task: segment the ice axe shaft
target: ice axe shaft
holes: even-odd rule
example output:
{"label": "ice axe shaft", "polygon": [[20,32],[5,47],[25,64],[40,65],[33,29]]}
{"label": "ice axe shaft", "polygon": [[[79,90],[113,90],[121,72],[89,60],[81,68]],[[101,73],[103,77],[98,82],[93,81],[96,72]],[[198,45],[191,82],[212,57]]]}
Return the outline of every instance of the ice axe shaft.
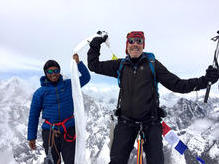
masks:
{"label": "ice axe shaft", "polygon": [[204,103],[207,103],[210,91],[211,87],[211,83],[209,82],[207,86],[204,100]]}
{"label": "ice axe shaft", "polygon": [[[109,35],[107,39],[105,42],[106,45],[112,54],[112,60],[117,60],[118,58],[112,50],[112,49],[109,42]],[[98,31],[97,33],[99,36],[104,37],[106,35],[107,35],[109,34],[105,31]]]}
{"label": "ice axe shaft", "polygon": [[[210,40],[217,41],[217,44],[216,49],[214,55],[213,64],[212,65],[213,67],[218,69],[219,68],[217,58],[218,60],[219,48],[219,35],[218,35],[214,37]],[[207,103],[209,96],[210,91],[212,83],[210,82],[209,81],[206,89],[206,91],[204,99],[204,103]],[[219,31],[216,32],[219,34]]]}

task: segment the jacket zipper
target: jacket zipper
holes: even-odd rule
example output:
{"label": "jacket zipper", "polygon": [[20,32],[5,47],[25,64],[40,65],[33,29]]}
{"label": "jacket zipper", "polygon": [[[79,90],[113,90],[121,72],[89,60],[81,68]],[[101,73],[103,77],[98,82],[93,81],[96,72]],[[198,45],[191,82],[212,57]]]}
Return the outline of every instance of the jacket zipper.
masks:
{"label": "jacket zipper", "polygon": [[[132,65],[133,69],[133,74],[131,75],[132,79],[131,80],[131,84],[134,86],[131,86],[131,92],[130,101],[132,105],[131,104],[131,108],[133,108],[133,101],[132,103],[133,99],[133,96],[135,88],[135,84],[136,78],[135,79],[137,72],[137,66],[136,65]],[[133,110],[134,109],[130,110],[133,111]]]}
{"label": "jacket zipper", "polygon": [[[55,87],[56,91],[56,94],[58,106],[58,112],[59,122],[61,122],[61,118],[60,107],[60,97],[59,96],[58,89],[59,88]],[[60,127],[58,125],[58,130],[60,130]]]}

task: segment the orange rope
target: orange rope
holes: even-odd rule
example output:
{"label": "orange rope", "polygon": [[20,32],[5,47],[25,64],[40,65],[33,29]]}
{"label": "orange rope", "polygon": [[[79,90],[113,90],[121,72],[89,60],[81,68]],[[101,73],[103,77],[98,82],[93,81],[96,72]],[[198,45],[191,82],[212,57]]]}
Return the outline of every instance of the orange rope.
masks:
{"label": "orange rope", "polygon": [[138,141],[137,155],[137,164],[142,164],[143,162],[143,146],[144,140],[139,138]]}

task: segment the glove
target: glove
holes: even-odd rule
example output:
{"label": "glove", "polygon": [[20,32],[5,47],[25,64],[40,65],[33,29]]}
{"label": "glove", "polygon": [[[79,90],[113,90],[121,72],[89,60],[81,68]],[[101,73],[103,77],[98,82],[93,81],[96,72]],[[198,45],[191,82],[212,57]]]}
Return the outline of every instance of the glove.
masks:
{"label": "glove", "polygon": [[217,81],[219,78],[219,70],[215,68],[211,65],[210,65],[206,71],[205,79],[207,82],[211,82],[213,85],[216,81],[217,83]]}
{"label": "glove", "polygon": [[33,150],[37,149],[36,148],[36,141],[34,140],[30,140],[29,143],[29,147]]}
{"label": "glove", "polygon": [[104,35],[103,37],[97,37],[93,38],[93,39],[90,43],[90,47],[94,49],[99,52],[100,50],[101,44],[106,41],[106,40],[108,37],[108,35]]}

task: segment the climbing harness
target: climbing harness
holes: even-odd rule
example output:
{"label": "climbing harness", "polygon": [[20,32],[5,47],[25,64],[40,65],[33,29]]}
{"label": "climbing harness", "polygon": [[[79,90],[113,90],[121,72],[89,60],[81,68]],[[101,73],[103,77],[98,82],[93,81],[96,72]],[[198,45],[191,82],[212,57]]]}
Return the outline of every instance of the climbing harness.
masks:
{"label": "climbing harness", "polygon": [[72,142],[76,139],[76,135],[72,136],[71,136],[67,133],[67,129],[66,128],[65,123],[72,118],[74,118],[74,116],[72,116],[68,118],[61,122],[55,123],[54,124],[50,123],[47,119],[45,122],[46,123],[53,127],[53,130],[55,126],[62,126],[64,131],[64,138],[66,142]]}
{"label": "climbing harness", "polygon": [[[61,157],[59,152],[56,146],[55,141],[55,137],[58,137],[61,133],[59,129],[59,126],[62,126],[64,131],[64,140],[67,142],[71,142],[75,141],[76,137],[76,135],[72,136],[70,136],[67,132],[67,130],[65,124],[67,121],[74,117],[75,116],[72,116],[68,118],[61,122],[55,123],[51,123],[47,120],[45,120],[45,124],[46,123],[50,125],[50,129],[48,141],[48,153],[46,157],[44,159],[44,164],[55,164],[52,156],[52,152],[51,152],[53,147],[54,147],[57,154],[58,154],[59,158],[57,162],[57,164],[60,164],[61,162]],[[55,126],[58,126],[58,130],[55,129]]]}

